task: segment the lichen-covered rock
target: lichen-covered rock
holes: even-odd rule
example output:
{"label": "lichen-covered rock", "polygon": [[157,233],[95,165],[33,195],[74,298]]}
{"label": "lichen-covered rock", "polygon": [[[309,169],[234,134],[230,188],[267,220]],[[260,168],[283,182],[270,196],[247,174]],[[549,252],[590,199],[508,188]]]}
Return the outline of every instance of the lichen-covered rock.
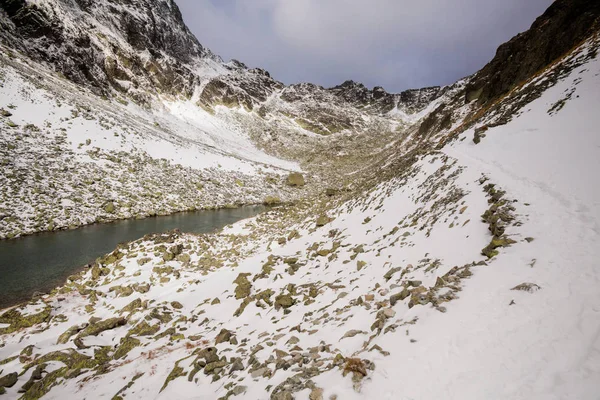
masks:
{"label": "lichen-covered rock", "polygon": [[298,187],[302,187],[305,185],[305,181],[304,177],[301,173],[293,172],[288,175],[287,180],[287,184],[290,186]]}
{"label": "lichen-covered rock", "polygon": [[235,289],[235,299],[241,299],[249,296],[251,291],[252,284],[248,281],[248,277],[252,274],[246,273],[240,273],[236,279],[233,283],[237,285]]}
{"label": "lichen-covered rock", "polygon": [[14,386],[17,383],[18,379],[18,373],[14,372],[16,373],[11,373],[4,376],[0,378],[0,387],[10,388]]}
{"label": "lichen-covered rock", "polygon": [[123,337],[121,341],[114,354],[114,359],[120,359],[125,357],[132,349],[141,345],[140,340],[130,337]]}
{"label": "lichen-covered rock", "polygon": [[316,225],[317,227],[321,227],[329,223],[330,222],[330,218],[326,215],[322,215],[317,218]]}
{"label": "lichen-covered rock", "polygon": [[104,331],[114,329],[121,326],[125,325],[127,322],[126,318],[122,317],[115,317],[104,320],[101,320],[95,323],[91,323],[84,329],[78,334],[78,338],[83,338],[87,336],[96,336]]}
{"label": "lichen-covered rock", "polygon": [[282,295],[278,295],[275,299],[275,309],[279,311],[280,308],[287,309],[291,307],[295,304],[295,300],[294,299],[291,295],[287,294],[280,294]]}
{"label": "lichen-covered rock", "polygon": [[43,310],[38,313],[29,315],[22,315],[16,308],[8,311],[0,316],[0,324],[9,324],[9,327],[0,328],[0,334],[8,334],[24,328],[28,328],[41,323],[49,321],[51,316],[52,310],[51,306],[46,306]]}

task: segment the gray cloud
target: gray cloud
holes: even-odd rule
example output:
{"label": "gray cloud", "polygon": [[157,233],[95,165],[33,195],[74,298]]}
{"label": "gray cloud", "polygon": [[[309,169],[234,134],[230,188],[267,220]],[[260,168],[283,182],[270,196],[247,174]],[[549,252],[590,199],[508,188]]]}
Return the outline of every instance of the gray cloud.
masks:
{"label": "gray cloud", "polygon": [[363,82],[367,86],[381,85],[390,91],[400,91],[408,88],[447,84],[475,72],[492,58],[498,45],[525,29],[551,4],[553,0],[409,0],[176,0],[182,11],[185,21],[201,43],[226,59],[235,58],[251,66],[266,68],[277,79],[286,83],[311,82],[331,87],[347,79]]}

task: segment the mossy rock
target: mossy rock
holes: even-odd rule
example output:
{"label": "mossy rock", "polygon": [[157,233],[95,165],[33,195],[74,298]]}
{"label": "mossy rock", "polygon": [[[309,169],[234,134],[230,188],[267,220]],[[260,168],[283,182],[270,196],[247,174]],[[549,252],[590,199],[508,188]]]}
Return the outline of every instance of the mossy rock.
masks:
{"label": "mossy rock", "polygon": [[281,204],[281,200],[279,197],[273,196],[268,196],[263,200],[263,204],[267,206],[275,206]]}
{"label": "mossy rock", "polygon": [[49,322],[51,315],[52,309],[50,306],[46,306],[40,313],[24,316],[16,309],[9,310],[0,316],[0,323],[5,324],[10,324],[8,327],[0,328],[0,334],[9,334],[24,328],[28,328],[43,322]]}
{"label": "mossy rock", "polygon": [[283,295],[278,295],[275,299],[275,309],[277,310],[281,308],[286,309],[290,308],[291,307],[295,304],[295,300],[291,295],[287,294],[281,294]]}
{"label": "mossy rock", "polygon": [[237,284],[235,291],[235,296],[238,300],[249,296],[251,291],[252,284],[248,281],[247,277],[251,274],[247,273],[240,273],[236,279],[233,283]]}
{"label": "mossy rock", "polygon": [[113,357],[115,359],[120,359],[125,357],[132,349],[141,345],[140,340],[128,336],[123,338],[122,337],[120,344],[116,350]]}
{"label": "mossy rock", "polygon": [[139,323],[133,328],[129,331],[128,335],[142,336],[146,336],[155,335],[160,329],[160,325],[156,324],[157,325],[149,325],[146,321],[142,321]]}
{"label": "mossy rock", "polygon": [[287,183],[289,186],[298,187],[302,187],[305,185],[305,181],[304,177],[301,173],[293,172],[288,175],[287,179]]}
{"label": "mossy rock", "polygon": [[124,317],[117,317],[99,321],[91,324],[79,333],[78,338],[83,338],[87,336],[96,336],[104,331],[114,329],[121,326],[125,325],[127,322]]}
{"label": "mossy rock", "polygon": [[329,223],[330,222],[330,218],[326,215],[322,215],[317,218],[316,225],[317,227],[321,227]]}
{"label": "mossy rock", "polygon": [[109,214],[113,214],[115,211],[115,207],[113,202],[108,202],[104,207],[104,211]]}

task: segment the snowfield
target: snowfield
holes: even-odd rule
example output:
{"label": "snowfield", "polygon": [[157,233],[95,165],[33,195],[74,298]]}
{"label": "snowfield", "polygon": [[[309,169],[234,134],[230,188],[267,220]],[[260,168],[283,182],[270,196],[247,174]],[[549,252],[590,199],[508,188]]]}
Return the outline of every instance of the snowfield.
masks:
{"label": "snowfield", "polygon": [[[597,399],[600,392],[600,187],[597,174],[600,169],[600,60],[597,56],[577,67],[504,125],[489,128],[479,144],[473,143],[474,129],[468,129],[438,151],[431,151],[408,163],[399,152],[396,176],[363,191],[322,195],[235,224],[214,235],[192,235],[175,232],[148,236],[114,250],[51,294],[0,314],[0,376],[18,372],[17,383],[6,389],[8,398],[17,398],[23,385],[28,390],[22,398],[43,398],[277,399]],[[210,120],[198,122],[185,104],[167,105],[180,120],[200,128]],[[162,119],[159,124],[178,123]]]}

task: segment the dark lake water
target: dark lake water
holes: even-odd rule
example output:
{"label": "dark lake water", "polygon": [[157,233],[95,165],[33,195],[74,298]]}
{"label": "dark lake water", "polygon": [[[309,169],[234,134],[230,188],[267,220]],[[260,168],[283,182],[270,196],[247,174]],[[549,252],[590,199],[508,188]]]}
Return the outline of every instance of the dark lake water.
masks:
{"label": "dark lake water", "polygon": [[251,217],[265,210],[264,206],[247,206],[242,208],[191,212],[138,220],[127,220],[87,226],[74,230],[38,234],[17,239],[0,241],[0,309],[28,300],[36,292],[46,292],[64,283],[67,277],[80,270],[84,265],[92,262],[97,258],[115,249],[117,244],[136,240],[149,233],[156,233],[176,229],[191,233],[206,233],[214,231],[239,220]]}

